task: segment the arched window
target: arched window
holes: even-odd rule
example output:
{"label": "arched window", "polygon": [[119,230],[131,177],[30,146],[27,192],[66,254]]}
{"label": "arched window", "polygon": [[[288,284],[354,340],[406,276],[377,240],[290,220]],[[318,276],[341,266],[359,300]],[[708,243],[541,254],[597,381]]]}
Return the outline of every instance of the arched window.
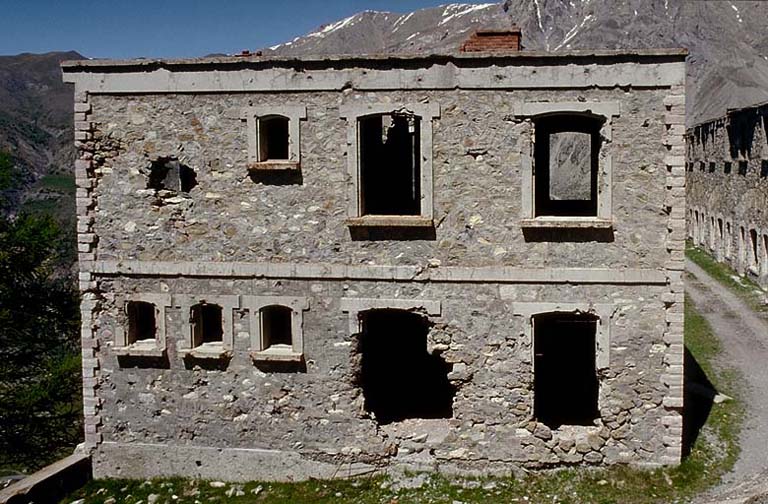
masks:
{"label": "arched window", "polygon": [[223,343],[223,311],[221,306],[214,304],[200,303],[191,307],[190,312],[190,322],[192,326],[192,346],[195,348],[210,343]]}
{"label": "arched window", "polygon": [[289,158],[289,118],[279,115],[269,115],[258,118],[258,162],[279,161],[287,161]]}
{"label": "arched window", "polygon": [[259,312],[261,328],[262,344],[262,350],[278,347],[283,347],[291,350],[293,342],[292,325],[292,314],[293,310],[290,307],[278,305],[272,305],[261,308]]}

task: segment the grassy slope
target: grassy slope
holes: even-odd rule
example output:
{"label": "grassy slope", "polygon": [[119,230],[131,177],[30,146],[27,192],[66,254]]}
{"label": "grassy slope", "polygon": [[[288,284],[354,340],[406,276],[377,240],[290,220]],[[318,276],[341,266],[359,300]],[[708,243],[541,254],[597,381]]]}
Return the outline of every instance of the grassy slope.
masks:
{"label": "grassy slope", "polygon": [[198,503],[211,502],[281,504],[317,503],[392,504],[421,503],[483,503],[494,502],[623,504],[689,502],[690,497],[716,484],[735,462],[738,452],[737,439],[742,417],[737,386],[738,378],[733,371],[720,369],[715,361],[721,347],[707,323],[689,302],[686,311],[686,345],[716,387],[737,400],[714,405],[707,422],[690,455],[679,467],[650,471],[619,467],[593,470],[584,468],[535,473],[523,478],[450,479],[436,475],[409,475],[398,479],[420,484],[416,489],[397,489],[396,479],[381,475],[350,480],[314,481],[293,484],[271,483],[224,484],[213,486],[208,482],[181,479],[148,481],[114,480],[95,481],[66,499],[85,498],[86,504],[102,504],[111,497],[120,502],[146,502],[150,494],[158,495],[157,503],[170,502]]}

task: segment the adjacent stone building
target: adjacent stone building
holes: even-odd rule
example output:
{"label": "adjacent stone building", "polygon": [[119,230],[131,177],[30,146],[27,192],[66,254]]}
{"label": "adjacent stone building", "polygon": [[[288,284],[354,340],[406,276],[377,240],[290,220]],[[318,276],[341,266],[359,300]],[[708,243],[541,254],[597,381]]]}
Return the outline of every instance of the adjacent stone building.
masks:
{"label": "adjacent stone building", "polygon": [[725,116],[691,127],[687,133],[688,147],[687,171],[688,181],[688,235],[694,243],[708,251],[718,260],[727,264],[740,273],[768,288],[768,103],[729,111]]}
{"label": "adjacent stone building", "polygon": [[477,474],[580,463],[654,466],[679,463],[682,451],[683,364],[683,254],[685,234],[684,50],[643,51],[517,52],[287,58],[249,56],[183,60],[87,61],[64,63],[64,79],[75,84],[76,163],[86,443],[93,454],[95,476],[137,478],[170,475],[237,480],[347,476],[393,466]]}

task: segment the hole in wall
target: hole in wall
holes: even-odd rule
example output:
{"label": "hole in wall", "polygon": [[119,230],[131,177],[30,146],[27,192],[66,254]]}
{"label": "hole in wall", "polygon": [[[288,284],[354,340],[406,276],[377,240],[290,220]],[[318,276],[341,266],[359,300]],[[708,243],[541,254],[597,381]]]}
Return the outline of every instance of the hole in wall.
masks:
{"label": "hole in wall", "polygon": [[452,407],[455,388],[448,380],[447,375],[452,366],[436,355],[427,353],[427,336],[430,326],[426,318],[418,314],[402,310],[382,309],[361,313],[362,332],[358,337],[358,347],[360,354],[360,364],[357,378],[365,399],[364,408],[374,416],[378,424],[386,424],[413,418],[429,419],[453,417]]}
{"label": "hole in wall", "polygon": [[195,171],[186,165],[182,164],[175,158],[160,158],[152,162],[150,166],[147,188],[159,191],[166,190],[176,192],[190,192],[197,184],[197,177]]}

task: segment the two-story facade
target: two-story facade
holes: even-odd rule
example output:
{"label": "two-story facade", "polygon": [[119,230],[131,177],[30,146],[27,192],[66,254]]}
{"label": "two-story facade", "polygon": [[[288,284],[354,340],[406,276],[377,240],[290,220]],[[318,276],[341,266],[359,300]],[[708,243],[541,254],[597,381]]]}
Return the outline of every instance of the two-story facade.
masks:
{"label": "two-story facade", "polygon": [[473,473],[507,473],[515,467],[545,467],[576,463],[654,465],[678,464],[682,449],[683,363],[683,253],[685,233],[684,51],[652,51],[309,57],[305,58],[230,57],[189,60],[82,61],[63,64],[64,79],[75,84],[76,165],[86,439],[97,477],[192,476],[238,480],[345,476],[393,466]]}

